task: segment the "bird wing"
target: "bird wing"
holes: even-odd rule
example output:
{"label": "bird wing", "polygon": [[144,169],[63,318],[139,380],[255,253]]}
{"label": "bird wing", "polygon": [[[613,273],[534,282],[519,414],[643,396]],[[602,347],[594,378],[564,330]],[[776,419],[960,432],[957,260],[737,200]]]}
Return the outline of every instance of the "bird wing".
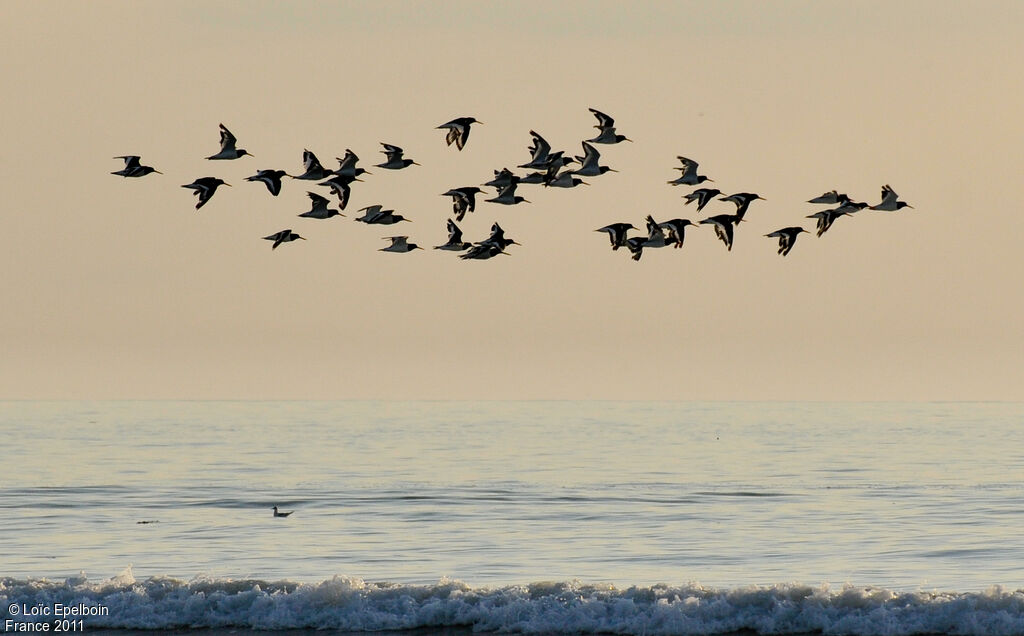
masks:
{"label": "bird wing", "polygon": [[581,169],[591,166],[595,166],[598,164],[600,157],[600,153],[594,146],[583,140],[582,145],[585,155],[582,159],[578,157],[577,158],[583,166]]}
{"label": "bird wing", "polygon": [[681,176],[685,176],[689,174],[696,174],[698,169],[698,162],[695,161],[682,156],[676,157],[681,161],[683,165],[681,168],[676,168],[682,170]]}
{"label": "bird wing", "polygon": [[123,159],[125,163],[125,169],[139,168],[141,156],[119,156],[113,158],[119,159]]}
{"label": "bird wing", "polygon": [[606,114],[593,108],[589,108],[589,110],[597,119],[598,121],[597,128],[607,128],[614,127],[614,119]]}
{"label": "bird wing", "polygon": [[303,151],[303,163],[305,171],[308,172],[316,170],[323,170],[322,165],[314,153],[307,149]]}
{"label": "bird wing", "polygon": [[309,197],[312,202],[314,209],[318,208],[322,208],[326,209],[329,203],[328,199],[322,196],[312,192],[307,192],[307,196]]}
{"label": "bird wing", "polygon": [[220,132],[220,142],[222,151],[235,149],[237,139],[223,124],[219,124]]}
{"label": "bird wing", "polygon": [[540,135],[531,129],[530,134],[534,144],[527,149],[532,153],[532,157],[531,164],[535,161],[543,162],[547,157],[551,149],[550,144]]}
{"label": "bird wing", "polygon": [[385,150],[383,151],[390,159],[392,155],[397,155],[399,158],[405,151],[400,147],[382,142],[381,144]]}
{"label": "bird wing", "polygon": [[458,243],[462,241],[463,234],[460,228],[455,223],[455,222],[449,219],[447,222],[448,240],[449,243]]}

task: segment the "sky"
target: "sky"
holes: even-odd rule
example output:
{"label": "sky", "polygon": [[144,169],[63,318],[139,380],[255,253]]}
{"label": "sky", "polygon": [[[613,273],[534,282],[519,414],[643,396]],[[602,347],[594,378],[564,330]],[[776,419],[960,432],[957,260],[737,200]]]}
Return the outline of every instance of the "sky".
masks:
{"label": "sky", "polygon": [[[5,231],[0,312],[0,399],[583,399],[738,400],[1024,400],[1024,261],[1020,247],[1024,218],[1014,197],[1024,175],[1024,45],[1019,37],[1024,11],[1020,2],[685,2],[437,3],[273,2],[76,3],[12,0],[0,25]],[[470,263],[433,249],[398,255],[376,251],[398,232],[427,247],[444,243],[451,202],[440,192],[489,180],[494,170],[527,162],[531,128],[568,154],[581,154],[580,141],[596,133],[590,107],[609,113],[632,142],[601,147],[603,164],[618,169],[570,191],[521,186],[530,203],[507,207],[483,202],[461,225],[468,240],[482,240],[495,220],[518,242],[507,257]],[[700,215],[681,198],[691,187],[671,187],[678,154],[693,158],[723,192],[759,192],[730,253],[706,225],[688,232],[683,250],[648,250],[637,263],[594,229],[612,223],[730,213],[731,203],[714,202]],[[313,183],[286,180],[279,198],[243,179],[266,167],[300,173],[304,147],[329,166],[350,147],[373,173],[355,185],[345,219],[301,220]],[[822,238],[803,234],[785,259],[765,233],[793,224],[812,229],[810,198],[833,188],[875,204],[885,183],[915,208],[843,218]],[[463,152],[447,147],[438,125],[460,115],[481,119]],[[357,209],[379,202],[413,220],[396,228],[353,223]],[[255,157],[212,163],[222,122]],[[399,145],[421,165],[397,172],[378,169],[380,141]],[[198,213],[186,182],[215,175],[230,182]],[[163,172],[135,180],[112,176],[128,153]],[[262,237],[287,227],[308,238],[273,250]]]}

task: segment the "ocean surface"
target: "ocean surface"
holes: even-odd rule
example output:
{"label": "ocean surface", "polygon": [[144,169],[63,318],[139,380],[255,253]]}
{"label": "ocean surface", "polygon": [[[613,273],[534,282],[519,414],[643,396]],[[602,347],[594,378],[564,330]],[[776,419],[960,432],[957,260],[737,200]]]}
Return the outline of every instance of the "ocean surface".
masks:
{"label": "ocean surface", "polygon": [[[301,402],[12,402],[0,402],[0,626],[55,621],[57,608],[77,607],[85,629],[328,629],[348,632],[415,630],[419,633],[656,634],[1024,634],[1024,403]],[[273,505],[295,514],[274,519]]]}

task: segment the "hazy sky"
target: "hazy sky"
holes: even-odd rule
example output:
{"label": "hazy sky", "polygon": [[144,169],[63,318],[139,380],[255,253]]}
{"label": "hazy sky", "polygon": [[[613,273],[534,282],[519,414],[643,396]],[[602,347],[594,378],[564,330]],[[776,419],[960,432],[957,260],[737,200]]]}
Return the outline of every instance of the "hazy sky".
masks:
{"label": "hazy sky", "polygon": [[[0,317],[0,398],[305,398],[1024,399],[1024,213],[1018,200],[1024,168],[1022,2],[599,2],[519,3],[41,2],[6,1],[0,29],[5,242]],[[523,245],[492,261],[465,262],[440,251],[381,254],[382,237],[400,233],[427,247],[446,241],[447,188],[483,183],[495,169],[527,162],[530,128],[573,155],[595,130],[588,106],[608,112],[635,143],[601,147],[603,162],[619,170],[570,191],[521,186],[530,203],[512,207],[483,203],[462,224],[467,240],[481,240],[495,220]],[[680,196],[692,188],[668,186],[680,154],[696,159],[721,190],[760,192],[729,253],[706,226],[688,233],[684,250],[649,250],[637,264],[593,230],[612,222],[699,216]],[[312,149],[329,168],[350,147],[374,173],[354,188],[346,219],[301,220],[311,182],[286,181],[279,198],[243,178],[267,167],[300,173],[302,148]],[[804,234],[786,259],[763,234],[796,223],[812,229],[808,199],[834,187],[874,204],[886,182],[917,209],[840,219],[821,239]],[[463,152],[445,146],[438,124],[465,114],[483,120]],[[353,223],[355,209],[381,202],[413,220],[399,229]],[[423,166],[395,172],[370,168],[381,160],[379,141],[400,145]],[[212,163],[222,121],[256,157]],[[199,213],[185,184],[200,176],[219,176],[230,182]],[[133,180],[112,176],[122,154],[136,154],[164,173]],[[272,250],[261,237],[290,227],[309,239]],[[702,215],[732,212],[731,203],[712,203]]]}

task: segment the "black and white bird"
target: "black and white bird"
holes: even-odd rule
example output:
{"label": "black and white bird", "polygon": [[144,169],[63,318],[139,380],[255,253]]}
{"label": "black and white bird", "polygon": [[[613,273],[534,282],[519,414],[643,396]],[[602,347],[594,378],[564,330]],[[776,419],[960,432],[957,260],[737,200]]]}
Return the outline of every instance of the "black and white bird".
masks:
{"label": "black and white bird", "polygon": [[363,181],[359,178],[345,175],[334,175],[329,179],[317,185],[330,187],[333,194],[338,196],[341,210],[345,210],[351,194],[351,183],[355,181]]}
{"label": "black and white bird", "polygon": [[673,243],[666,235],[662,224],[655,221],[652,215],[648,215],[645,220],[647,232],[648,232],[647,238],[643,244],[643,248],[661,248]]}
{"label": "black and white bird", "polygon": [[798,234],[807,232],[803,228],[794,226],[780,229],[765,235],[767,237],[778,239],[779,245],[778,254],[785,256],[789,253],[796,241]]}
{"label": "black and white bird", "polygon": [[197,211],[210,200],[220,185],[232,187],[221,179],[214,177],[203,177],[197,179],[190,184],[182,185],[181,187],[194,190],[194,194],[199,197],[196,206]]}
{"label": "black and white bird", "polygon": [[733,244],[735,226],[743,219],[737,214],[729,215],[723,214],[709,217],[700,221],[699,224],[706,224],[711,225],[715,228],[716,235],[727,247],[730,252]]}
{"label": "black and white bird", "polygon": [[838,193],[837,190],[831,190],[807,201],[808,203],[817,204],[826,204],[831,205],[842,204],[850,202],[850,198],[845,194]]}
{"label": "black and white bird", "polygon": [[730,195],[725,197],[722,197],[718,200],[725,201],[732,201],[736,206],[736,215],[740,221],[743,219],[751,203],[756,200],[765,200],[757,194],[744,192]]}
{"label": "black and white bird", "polygon": [[130,155],[128,156],[118,156],[113,158],[124,160],[125,164],[124,169],[112,172],[111,174],[128,178],[129,177],[137,178],[152,173],[163,174],[151,166],[144,166],[140,164],[141,157]]}
{"label": "black and white bird", "polygon": [[402,253],[410,252],[416,249],[423,249],[416,244],[408,242],[408,236],[394,236],[392,237],[385,237],[385,241],[390,239],[391,243],[388,247],[379,249],[378,251]]}
{"label": "black and white bird", "polygon": [[448,251],[464,251],[472,247],[471,243],[463,241],[463,235],[462,231],[453,220],[449,219],[447,222],[448,241],[444,244],[433,248]]}
{"label": "black and white bird", "polygon": [[328,199],[312,192],[306,192],[311,201],[311,209],[297,216],[316,219],[327,219],[336,216],[344,216],[339,211],[328,207],[330,203]]}
{"label": "black and white bird", "polygon": [[394,210],[384,210],[382,205],[373,205],[359,210],[364,212],[364,217],[354,218],[354,220],[370,224],[390,225],[398,223],[402,221],[410,221],[403,216],[394,213]]}
{"label": "black and white bird", "polygon": [[286,175],[285,171],[279,170],[265,169],[267,170],[259,170],[257,174],[244,179],[247,181],[254,182],[263,182],[266,186],[269,192],[274,196],[278,196],[281,190],[281,179]]}
{"label": "black and white bird", "polygon": [[662,229],[667,230],[667,242],[673,244],[675,248],[683,248],[685,227],[694,225],[690,220],[677,218],[671,220],[659,223],[659,225]]}
{"label": "black and white bird", "polygon": [[608,233],[611,245],[613,251],[618,249],[626,245],[627,233],[630,229],[637,229],[631,223],[612,223],[594,231]]}
{"label": "black and white bird", "polygon": [[816,219],[816,236],[820,237],[831,228],[836,219],[842,216],[849,215],[862,208],[864,204],[860,207],[855,207],[850,204],[845,204],[838,207],[817,212],[806,217]]}
{"label": "black and white bird", "polygon": [[551,147],[549,143],[538,133],[533,130],[529,130],[532,140],[532,145],[528,147],[528,151],[531,152],[531,160],[524,164],[519,165],[520,168],[533,169],[544,169],[548,166]]}
{"label": "black and white bird", "polygon": [[706,181],[713,181],[706,176],[697,174],[699,163],[693,160],[682,156],[676,156],[684,165],[674,168],[681,171],[680,175],[677,179],[666,182],[673,186],[680,185],[698,185]]}
{"label": "black and white bird", "polygon": [[486,240],[476,243],[465,253],[459,255],[459,258],[466,260],[479,260],[488,259],[501,254],[508,254],[503,250],[510,245],[520,245],[514,240],[510,239],[505,236],[503,228],[496,222],[491,226],[491,234]]}
{"label": "black and white bird", "polygon": [[647,237],[641,236],[637,236],[626,239],[626,245],[630,252],[632,260],[639,261],[642,257],[644,245],[647,240]]}
{"label": "black and white bird", "polygon": [[523,202],[530,203],[524,197],[516,195],[517,182],[513,181],[502,189],[501,190],[496,197],[485,200],[488,202],[492,202],[507,205],[515,205]]}
{"label": "black and white bird", "polygon": [[688,194],[683,195],[686,200],[684,205],[688,205],[694,201],[698,202],[697,212],[700,213],[703,208],[716,196],[722,193],[720,190],[712,188],[699,188]]}
{"label": "black and white bird", "polygon": [[276,518],[280,518],[287,517],[295,511],[279,511],[278,507],[274,505],[273,510],[273,516]]}
{"label": "black and white bird", "polygon": [[888,185],[884,185],[881,191],[881,203],[868,208],[872,210],[883,211],[896,211],[904,207],[915,209],[904,201],[898,201],[898,194]]}
{"label": "black and white bird", "polygon": [[544,182],[545,187],[571,188],[580,185],[589,185],[588,183],[575,176],[575,172],[570,170],[566,170],[552,177],[547,177]]}
{"label": "black and white bird", "polygon": [[599,129],[599,134],[594,138],[586,141],[591,143],[614,144],[624,141],[632,141],[623,135],[617,134],[614,119],[606,114],[592,108],[587,109],[597,118],[598,122],[594,127]]}
{"label": "black and white bird", "polygon": [[489,187],[496,187],[499,191],[513,183],[518,183],[521,179],[518,177],[507,168],[503,168],[501,171],[495,170],[494,173],[494,177],[492,180],[482,184],[483,185]]}
{"label": "black and white bird", "polygon": [[240,149],[236,148],[237,138],[222,124],[220,124],[220,142],[221,150],[216,154],[206,158],[210,160],[230,160],[237,159],[246,155],[253,156],[244,149]]}
{"label": "black and white bird", "polygon": [[351,150],[346,148],[346,153],[344,157],[336,158],[339,163],[339,168],[328,173],[338,176],[355,178],[365,174],[372,174],[364,169],[356,166],[360,158]]}
{"label": "black and white bird", "polygon": [[600,154],[594,146],[588,142],[584,141],[582,145],[585,155],[581,157],[577,155],[576,159],[582,166],[578,169],[572,172],[578,176],[593,177],[602,175],[610,171],[617,172],[608,166],[599,166]]}
{"label": "black and white bird", "polygon": [[439,129],[447,129],[446,142],[449,147],[453,142],[457,145],[458,150],[462,150],[469,137],[471,124],[475,123],[480,124],[484,123],[472,117],[459,117],[437,127]]}
{"label": "black and white bird", "polygon": [[304,149],[303,154],[303,162],[304,170],[303,174],[295,176],[288,175],[293,179],[308,180],[319,180],[324,179],[331,175],[331,171],[324,168],[314,153],[308,149]]}
{"label": "black and white bird", "polygon": [[400,147],[382,142],[381,144],[385,149],[381,151],[388,157],[386,162],[380,164],[376,164],[376,167],[395,170],[405,168],[411,165],[421,165],[413,160],[404,158],[404,151]]}
{"label": "black and white bird", "polygon": [[467,212],[471,213],[475,211],[475,196],[483,191],[477,187],[462,187],[450,189],[441,195],[452,197],[453,203],[453,211],[457,221],[462,221]]}
{"label": "black and white bird", "polygon": [[[273,241],[272,249],[276,249],[281,243],[294,241],[299,239],[306,240],[304,237],[302,237],[290,229],[285,229],[269,236],[264,237],[265,240]],[[276,514],[275,510],[275,516],[281,516]]]}

